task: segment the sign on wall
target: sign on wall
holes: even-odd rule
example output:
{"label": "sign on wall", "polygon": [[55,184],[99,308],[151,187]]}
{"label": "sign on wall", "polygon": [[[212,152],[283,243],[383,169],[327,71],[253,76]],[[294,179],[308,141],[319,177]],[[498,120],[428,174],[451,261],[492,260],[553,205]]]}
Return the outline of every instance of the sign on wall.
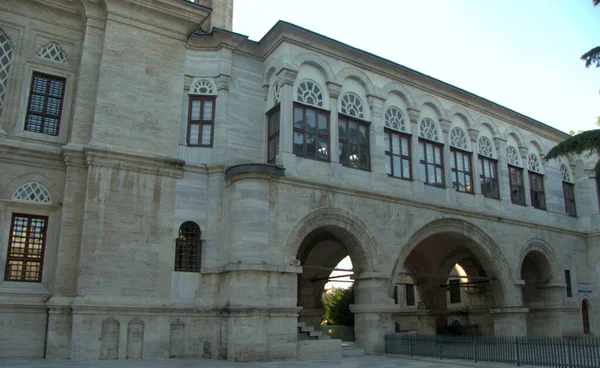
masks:
{"label": "sign on wall", "polygon": [[578,289],[579,293],[592,293],[591,283],[578,283]]}

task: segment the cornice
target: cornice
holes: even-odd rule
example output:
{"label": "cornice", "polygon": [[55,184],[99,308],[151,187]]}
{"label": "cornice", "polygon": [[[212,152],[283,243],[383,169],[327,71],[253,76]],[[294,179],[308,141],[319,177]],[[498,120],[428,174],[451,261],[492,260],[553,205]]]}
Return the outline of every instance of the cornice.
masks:
{"label": "cornice", "polygon": [[0,144],[0,161],[6,162],[12,164],[20,164],[25,166],[55,169],[64,169],[65,166],[62,155],[61,148],[56,146],[42,144],[35,147],[28,145],[30,144],[15,145],[19,143],[6,140]]}
{"label": "cornice", "polygon": [[85,149],[86,164],[92,167],[103,167],[119,169],[175,178],[183,178],[184,168],[185,161],[173,158],[143,156],[134,154],[89,147]]}

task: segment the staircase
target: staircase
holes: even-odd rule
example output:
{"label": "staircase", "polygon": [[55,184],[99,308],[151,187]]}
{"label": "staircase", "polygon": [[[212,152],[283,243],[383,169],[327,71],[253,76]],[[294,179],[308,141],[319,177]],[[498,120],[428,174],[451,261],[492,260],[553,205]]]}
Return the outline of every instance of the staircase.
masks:
{"label": "staircase", "polygon": [[331,339],[328,335],[323,335],[322,331],[315,331],[313,327],[307,325],[303,322],[298,322],[297,329],[298,327],[297,356],[299,360],[340,359],[342,358],[341,340]]}
{"label": "staircase", "polygon": [[330,338],[329,336],[323,335],[322,331],[315,331],[313,327],[309,326],[306,326],[305,322],[298,322],[298,341],[305,340],[329,340]]}

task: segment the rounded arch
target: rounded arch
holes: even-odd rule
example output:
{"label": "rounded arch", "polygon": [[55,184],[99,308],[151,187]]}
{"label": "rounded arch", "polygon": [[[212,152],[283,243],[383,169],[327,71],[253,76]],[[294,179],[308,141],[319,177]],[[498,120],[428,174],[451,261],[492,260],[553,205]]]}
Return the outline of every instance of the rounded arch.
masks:
{"label": "rounded arch", "polygon": [[550,282],[562,282],[561,269],[556,257],[555,253],[547,243],[541,239],[537,238],[532,238],[526,242],[522,247],[514,269],[515,271],[515,275],[518,275],[517,279],[520,279],[520,271],[525,257],[532,252],[536,252],[544,256],[549,265],[551,278]]}
{"label": "rounded arch", "polygon": [[[528,143],[532,146],[535,147],[539,156],[545,155],[544,151],[542,146],[537,139],[533,139]],[[542,158],[541,156],[540,158]],[[530,151],[531,153],[531,150]]]}
{"label": "rounded arch", "polygon": [[52,181],[45,176],[34,173],[28,173],[15,178],[8,183],[5,187],[0,190],[0,199],[5,200],[12,200],[13,195],[18,188],[25,184],[30,183],[38,183],[47,189],[52,199],[52,204],[57,204],[62,203],[62,198],[61,191],[59,191]]}
{"label": "rounded arch", "polygon": [[263,74],[264,79],[263,80],[263,84],[269,84],[272,76],[277,73],[278,70],[281,70],[282,66],[282,65],[281,61],[277,58],[271,58],[265,65],[263,69],[264,73]]}
{"label": "rounded arch", "polygon": [[364,72],[352,67],[348,67],[341,70],[336,76],[337,83],[343,84],[344,79],[349,78],[353,79],[360,83],[363,87],[368,95],[377,95],[373,84],[368,76]]}
{"label": "rounded arch", "polygon": [[302,65],[305,64],[310,65],[318,69],[324,76],[327,81],[331,81],[335,78],[335,74],[330,66],[325,59],[318,55],[313,53],[304,53],[296,56],[293,61],[292,65],[295,70],[299,70]]}
{"label": "rounded arch", "polygon": [[463,119],[466,123],[468,129],[473,129],[474,125],[473,119],[466,109],[465,109],[461,106],[456,105],[451,108],[451,109],[447,111],[447,115],[450,117],[457,115]]}
{"label": "rounded arch", "polygon": [[408,89],[396,82],[389,82],[383,87],[382,94],[387,97],[388,95],[393,93],[397,95],[404,101],[407,108],[416,108],[414,99],[412,95]]}
{"label": "rounded arch", "polygon": [[434,109],[439,116],[439,118],[443,118],[447,119],[447,113],[446,111],[438,99],[430,95],[422,95],[418,100],[419,110],[420,108],[420,111],[422,106],[427,105]]}
{"label": "rounded arch", "polygon": [[299,249],[307,235],[320,228],[330,228],[340,230],[352,238],[347,245],[356,272],[379,271],[380,266],[385,265],[385,259],[382,250],[375,237],[366,224],[356,216],[350,212],[345,210],[327,207],[315,209],[306,214],[293,228],[287,238],[283,254],[285,263],[289,264],[291,260],[295,259]]}
{"label": "rounded arch", "polygon": [[495,277],[499,283],[501,294],[497,303],[502,303],[509,288],[508,284],[512,279],[511,268],[500,248],[490,236],[480,228],[464,220],[453,218],[447,218],[445,219],[437,219],[423,226],[415,232],[404,246],[400,248],[394,256],[395,261],[390,279],[388,290],[391,296],[398,275],[404,267],[404,262],[414,249],[418,247],[422,242],[431,236],[442,233],[457,233],[464,236],[478,245],[471,250],[489,276]]}
{"label": "rounded arch", "polygon": [[499,130],[497,126],[492,119],[486,116],[480,116],[477,120],[477,127],[487,127],[488,130],[492,133],[492,137],[495,138],[500,138]]}
{"label": "rounded arch", "polygon": [[508,127],[505,132],[503,138],[504,140],[508,140],[509,137],[513,137],[516,141],[519,147],[515,147],[517,148],[524,147],[524,142],[525,142],[522,136],[519,131],[518,131],[512,127]]}

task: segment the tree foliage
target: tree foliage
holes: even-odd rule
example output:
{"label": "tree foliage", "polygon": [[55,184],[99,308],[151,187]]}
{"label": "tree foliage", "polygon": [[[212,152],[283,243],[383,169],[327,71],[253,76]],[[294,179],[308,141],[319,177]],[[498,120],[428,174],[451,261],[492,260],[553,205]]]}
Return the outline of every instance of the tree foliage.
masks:
{"label": "tree foliage", "polygon": [[354,303],[354,290],[352,285],[349,289],[334,288],[331,293],[331,294],[327,296],[325,303],[325,318],[328,323],[336,325],[354,326],[354,315],[350,310],[350,305]]}
{"label": "tree foliage", "polygon": [[[585,61],[585,66],[588,67],[595,64],[596,67],[600,67],[600,46],[598,46],[593,48],[581,56],[581,59]],[[592,0],[594,5],[595,6],[596,6],[600,5],[600,0]]]}

